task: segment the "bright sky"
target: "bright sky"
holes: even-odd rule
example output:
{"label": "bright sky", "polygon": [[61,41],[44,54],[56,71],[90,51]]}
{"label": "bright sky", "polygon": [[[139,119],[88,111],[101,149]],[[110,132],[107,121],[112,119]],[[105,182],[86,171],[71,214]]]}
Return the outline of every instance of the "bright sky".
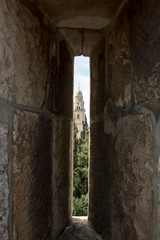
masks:
{"label": "bright sky", "polygon": [[89,122],[89,111],[90,93],[90,59],[89,57],[85,57],[81,56],[79,57],[75,57],[74,60],[74,98],[75,100],[75,95],[78,90],[78,86],[80,83],[80,89],[83,93],[83,97],[85,104],[86,113],[88,124]]}

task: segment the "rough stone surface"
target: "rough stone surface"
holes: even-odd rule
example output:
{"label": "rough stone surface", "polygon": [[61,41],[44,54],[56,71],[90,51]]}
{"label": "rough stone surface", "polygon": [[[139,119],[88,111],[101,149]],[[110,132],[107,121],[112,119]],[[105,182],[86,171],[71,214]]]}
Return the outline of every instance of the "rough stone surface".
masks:
{"label": "rough stone surface", "polygon": [[72,188],[73,184],[72,180],[73,176],[72,168],[73,170],[72,161],[72,137],[71,139],[72,133],[72,121],[70,120],[54,117],[53,138],[53,180],[52,184],[53,188],[53,197],[54,199],[52,207],[53,211],[53,237],[56,238],[69,224],[71,220],[72,212],[72,197],[73,193]]}
{"label": "rough stone surface", "polygon": [[[158,213],[157,214],[158,226],[160,226],[159,223],[160,225],[160,157],[159,155],[158,162]],[[160,228],[158,228],[158,240],[160,240]]]}
{"label": "rough stone surface", "polygon": [[93,30],[88,31],[83,29],[77,29],[63,28],[58,31],[64,36],[73,52],[74,56],[82,55],[83,54],[85,56],[90,56],[104,36],[103,35],[102,33]]}
{"label": "rough stone surface", "polygon": [[2,0],[0,3],[0,72],[0,97],[6,100],[10,101],[14,101],[21,104],[41,107],[45,99],[45,90],[48,74],[48,60],[50,40],[50,34],[48,30],[44,25],[39,22],[37,18],[33,16],[27,8],[23,7],[19,0],[15,1],[7,0]]}
{"label": "rough stone surface", "polygon": [[82,47],[83,43],[82,44],[83,36],[83,31],[76,29],[69,29],[63,28],[65,29],[60,29],[59,32],[64,36],[68,43],[70,47],[73,51],[73,53],[75,56],[82,55],[83,51],[83,45]]}
{"label": "rough stone surface", "polygon": [[[71,138],[72,126],[73,56],[71,56],[70,47],[78,54],[91,55],[91,123],[89,199],[89,219],[96,230],[101,234],[104,239],[125,240],[157,240],[160,229],[157,229],[156,221],[160,222],[160,210],[155,208],[159,205],[160,192],[159,159],[157,168],[157,153],[154,148],[159,148],[159,138],[153,140],[152,123],[150,115],[127,115],[135,112],[135,102],[150,109],[158,122],[160,107],[160,69],[159,45],[160,33],[159,24],[160,4],[158,0],[127,1],[126,9],[122,13],[109,38],[109,48],[104,46],[104,38],[101,42],[101,31],[92,34],[92,29],[100,29],[106,26],[114,16],[123,0],[76,0],[38,0],[34,1],[22,0],[21,2],[35,2],[60,27],[69,27],[59,31],[67,38],[71,45],[67,49],[67,45],[61,34],[57,34],[58,38],[52,39],[52,47],[50,43],[51,32],[17,0],[0,0],[0,82],[1,114],[0,121],[9,123],[12,111],[15,106],[23,108],[13,103],[4,105],[4,100],[26,105],[29,112],[30,106],[41,108],[46,102],[49,111],[57,115],[53,120],[54,128],[52,132],[51,119],[41,114],[31,113],[24,111],[15,111],[13,123],[13,176],[11,189],[13,190],[13,240],[29,240],[50,239],[58,236],[71,222],[72,209],[71,205],[72,191],[72,142]],[[8,188],[7,167],[8,161],[6,153],[7,149],[7,126],[0,123],[0,181],[0,232],[1,236],[7,240],[8,218]],[[97,239],[88,228],[81,223],[72,223],[65,231],[62,239]],[[106,61],[107,53],[109,53],[109,67]],[[154,162],[154,172],[153,169],[153,152],[156,152]],[[51,149],[53,150],[53,164],[52,166]],[[111,100],[111,112],[109,111],[110,103],[107,99]],[[91,28],[88,32],[81,28]],[[49,66],[50,67],[49,78],[47,83]],[[70,29],[74,27],[80,27],[81,29]],[[48,99],[45,101],[46,89]],[[50,50],[50,64],[48,57]],[[114,127],[117,120],[117,129]],[[51,137],[54,141],[51,146]]]}
{"label": "rough stone surface", "polygon": [[130,17],[131,15],[131,44],[132,48],[131,50],[132,54],[132,58],[134,69],[135,75],[134,73],[135,85],[135,95],[137,103],[140,104],[148,102],[152,100],[159,99],[160,97],[160,80],[159,82],[160,74],[160,59],[159,50],[160,28],[159,20],[160,10],[160,2],[156,0],[150,1],[152,0],[143,0],[139,5],[135,0],[131,6]]}
{"label": "rough stone surface", "polygon": [[108,75],[110,90],[109,95],[110,93],[110,97],[113,101],[117,108],[121,109],[123,108],[127,108],[131,103],[131,87],[133,75],[132,74],[132,63],[130,57],[130,35],[128,19],[123,15],[119,20],[116,25],[114,30],[110,36],[109,39],[109,55],[108,64],[109,62],[108,71]]}
{"label": "rough stone surface", "polygon": [[8,219],[9,209],[8,200],[9,192],[8,175],[7,171],[8,167],[8,152],[7,154],[8,142],[7,138],[8,132],[8,127],[4,124],[0,123],[0,239],[3,240],[8,240]]}
{"label": "rough stone surface", "polygon": [[110,153],[110,137],[105,134],[104,130],[103,115],[105,104],[106,97],[105,66],[104,46],[102,41],[91,56],[91,111],[90,138],[90,142],[89,183],[89,213],[88,217],[90,222],[97,232],[99,232],[104,239],[110,239],[111,227],[111,210],[110,206],[111,202],[110,193],[110,172],[111,168],[109,159]]}
{"label": "rough stone surface", "polygon": [[115,156],[113,160],[112,204],[113,208],[112,223],[112,229],[113,239],[118,240],[124,239],[133,240],[137,239],[144,240],[152,240],[152,225],[153,203],[153,189],[152,185],[153,169],[154,148],[152,124],[151,117],[148,115],[141,115],[131,115],[121,118],[117,122],[117,136],[115,144]]}
{"label": "rough stone surface", "polygon": [[[59,57],[58,66],[53,73],[52,86],[52,90],[49,95],[50,109],[53,112],[57,115],[62,117],[66,117],[72,119],[73,115],[73,60],[64,40],[61,40],[59,44]],[[55,77],[54,76],[55,74],[58,74]]]}
{"label": "rough stone surface", "polygon": [[99,44],[103,38],[104,37],[102,33],[95,32],[89,31],[84,31],[83,46],[83,55],[88,56],[92,55],[91,54]]}
{"label": "rough stone surface", "polygon": [[42,239],[50,239],[51,235],[52,207],[52,193],[51,180],[52,176],[51,169],[51,131],[52,133],[51,121],[46,117],[38,115],[34,113],[15,111],[13,123],[14,130],[13,133],[13,200],[13,239],[35,240]]}
{"label": "rough stone surface", "polygon": [[64,232],[58,239],[59,240],[92,240],[102,240],[101,236],[95,232],[91,226],[87,221],[81,220],[81,218],[77,218],[72,220],[74,221],[66,228]]}
{"label": "rough stone surface", "polygon": [[58,56],[57,51],[56,42],[54,41],[53,40],[52,45],[50,52],[50,70],[48,79],[47,90],[48,88],[47,95],[47,106],[48,110],[52,112],[53,111],[55,111],[55,100],[53,100],[55,96],[55,83],[57,80],[57,73],[58,65],[57,58],[58,60],[57,54]]}
{"label": "rough stone surface", "polygon": [[91,98],[90,113],[91,121],[97,119],[95,118],[99,118],[102,119],[104,110],[106,97],[105,80],[105,65],[104,46],[104,38],[99,44],[95,50],[92,54],[90,59],[91,65],[91,93],[92,91]]}
{"label": "rough stone surface", "polygon": [[62,2],[57,0],[51,1],[53,0],[37,0],[36,2],[43,10],[54,22],[57,26],[58,27],[80,28],[97,29],[101,29],[105,27],[109,24],[111,20],[118,10],[119,6],[124,2],[126,1],[123,0],[112,0],[114,1],[106,0],[87,0],[87,2],[84,0],[76,0],[78,1],[70,0],[65,0]]}
{"label": "rough stone surface", "polygon": [[111,165],[110,161],[111,141],[110,137],[104,133],[103,121],[91,122],[90,131],[90,161],[89,166],[90,164],[89,173],[89,220],[97,232],[101,234],[104,239],[110,239],[111,235],[111,197],[110,193],[111,189]]}
{"label": "rough stone surface", "polygon": [[104,120],[104,130],[106,134],[113,135],[114,137],[115,133],[115,111],[116,113],[118,112],[116,107],[115,106],[115,105],[112,100],[112,99],[109,98],[106,103],[104,110],[104,116],[103,114]]}

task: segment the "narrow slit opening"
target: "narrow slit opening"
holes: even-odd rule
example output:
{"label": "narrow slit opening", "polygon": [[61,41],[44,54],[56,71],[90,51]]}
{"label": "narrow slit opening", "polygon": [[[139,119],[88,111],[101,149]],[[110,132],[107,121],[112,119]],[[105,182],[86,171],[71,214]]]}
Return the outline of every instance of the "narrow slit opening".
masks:
{"label": "narrow slit opening", "polygon": [[83,217],[83,218],[88,216],[88,172],[89,150],[89,124],[90,120],[89,111],[89,107],[90,85],[90,58],[81,56],[74,58],[74,96],[73,103],[74,101],[73,107],[74,105],[73,114],[74,121],[73,138],[73,209],[72,216],[77,217]]}

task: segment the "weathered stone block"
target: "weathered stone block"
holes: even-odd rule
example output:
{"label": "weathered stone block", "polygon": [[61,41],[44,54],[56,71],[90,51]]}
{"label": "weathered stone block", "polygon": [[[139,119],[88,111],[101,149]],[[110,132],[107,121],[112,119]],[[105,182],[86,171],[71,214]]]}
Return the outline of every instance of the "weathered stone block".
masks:
{"label": "weathered stone block", "polygon": [[142,104],[150,101],[156,99],[160,99],[160,80],[159,82],[160,74],[160,59],[159,50],[160,28],[159,22],[160,8],[160,3],[156,0],[143,0],[140,5],[133,0],[133,5],[131,5],[130,17],[131,27],[131,47],[132,59],[135,75],[134,73],[135,85],[134,83],[135,91],[135,96],[137,104]]}
{"label": "weathered stone block", "polygon": [[137,239],[142,240],[148,240],[152,239],[152,225],[153,203],[153,189],[152,185],[153,169],[154,147],[152,124],[151,116],[139,114],[141,115],[131,115],[121,118],[117,122],[117,136],[115,144],[115,149],[113,163],[113,173],[112,198],[113,204],[112,229],[113,239],[117,240],[126,239],[133,240]]}
{"label": "weathered stone block", "polygon": [[21,104],[34,106],[41,107],[45,99],[45,91],[48,74],[48,60],[50,40],[50,33],[46,27],[38,21],[38,19],[32,15],[30,11],[19,2],[19,0],[15,1],[10,1],[2,0],[0,3],[0,42],[1,40],[0,49],[0,97],[6,100],[10,101],[14,101]]}
{"label": "weathered stone block", "polygon": [[65,230],[60,236],[57,240],[76,240],[74,239],[83,240],[102,240],[101,236],[94,231],[92,227],[87,221],[80,217],[78,218],[73,218],[72,221],[73,221]]}
{"label": "weathered stone block", "polygon": [[8,147],[8,142],[7,138],[8,132],[8,127],[4,124],[0,123],[0,239],[4,240],[8,240],[8,219],[9,209],[8,200],[9,192],[8,175],[7,170],[8,172],[8,151],[7,153]]}
{"label": "weathered stone block", "polygon": [[158,231],[157,232],[158,236],[158,240],[160,240],[160,227],[159,229],[160,223],[160,157],[159,155],[158,162],[158,205],[157,218],[157,222],[158,230],[157,228]]}
{"label": "weathered stone block", "polygon": [[114,135],[115,130],[114,132],[115,125],[114,127],[115,124],[114,124],[116,117],[118,114],[117,107],[116,109],[115,105],[111,99],[107,99],[109,100],[107,101],[104,109],[104,116],[103,114],[104,120],[104,130],[106,134],[110,134]]}
{"label": "weathered stone block", "polygon": [[114,30],[110,36],[109,41],[109,60],[108,75],[110,90],[110,96],[112,99],[117,108],[121,109],[122,108],[127,108],[131,103],[131,90],[133,74],[132,73],[132,63],[130,57],[130,34],[128,20],[126,17],[122,16],[119,20]]}
{"label": "weathered stone block", "polygon": [[108,236],[108,240],[111,233],[111,206],[110,208],[111,200],[111,194],[110,196],[111,188],[111,164],[110,160],[111,144],[111,137],[104,132],[103,121],[99,121],[95,122],[92,122],[90,128],[90,146],[89,179],[89,220],[97,232],[98,232],[104,237]]}
{"label": "weathered stone block", "polygon": [[43,239],[50,239],[51,235],[52,199],[52,193],[51,180],[52,176],[51,163],[51,136],[52,130],[51,121],[46,117],[38,115],[34,113],[16,111],[14,115],[13,126],[14,131],[13,132],[13,219],[14,239],[34,240]]}
{"label": "weathered stone block", "polygon": [[105,63],[104,44],[104,38],[99,44],[98,46],[92,54],[91,57],[91,97],[90,101],[91,101],[90,109],[91,121],[95,119],[96,118],[103,118],[103,114],[105,105],[106,97],[106,88],[105,69]]}
{"label": "weathered stone block", "polygon": [[73,168],[72,157],[73,153],[72,138],[71,139],[73,127],[72,120],[65,119],[54,117],[53,136],[53,180],[52,184],[53,188],[53,195],[54,199],[52,207],[53,207],[53,235],[56,239],[59,235],[69,224],[71,220],[72,214],[72,210],[73,182],[72,177],[73,179]]}
{"label": "weathered stone block", "polygon": [[73,53],[75,56],[82,55],[83,48],[82,44],[83,34],[82,36],[83,32],[81,30],[75,29],[60,29],[59,32],[64,36],[73,52]]}
{"label": "weathered stone block", "polygon": [[49,109],[57,115],[62,117],[66,117],[72,119],[73,115],[73,58],[67,48],[65,41],[61,41],[59,44],[59,62],[58,69],[54,70],[58,72],[58,77],[53,78],[53,88],[51,94],[50,92],[49,101]]}
{"label": "weathered stone block", "polygon": [[86,56],[90,56],[91,54],[99,44],[102,41],[103,37],[104,37],[102,33],[94,32],[84,31],[83,49],[83,55]]}

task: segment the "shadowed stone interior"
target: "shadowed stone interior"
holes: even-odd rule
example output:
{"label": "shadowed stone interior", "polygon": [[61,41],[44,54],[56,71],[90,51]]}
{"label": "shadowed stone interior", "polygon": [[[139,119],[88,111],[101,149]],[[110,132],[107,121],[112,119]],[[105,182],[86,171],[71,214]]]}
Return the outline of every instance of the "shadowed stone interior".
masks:
{"label": "shadowed stone interior", "polygon": [[0,232],[2,239],[8,239],[8,230],[7,232],[8,225],[7,221],[9,214],[8,198],[9,196],[9,182],[7,174],[8,162],[8,152],[7,154],[8,140],[7,141],[8,130],[7,125],[0,123],[0,160],[1,158],[0,165]]}
{"label": "shadowed stone interior", "polygon": [[[2,0],[0,6],[1,24],[0,22],[1,33],[0,37],[1,41],[0,47],[1,55],[0,63],[1,68],[0,75],[0,97],[7,101],[13,101],[25,105],[29,105],[37,107],[41,107],[45,99],[45,89],[47,81],[48,69],[48,55],[49,49],[50,35],[44,24],[42,28],[42,26],[38,19],[32,15],[30,11],[22,6],[19,2],[19,0],[17,4],[12,1],[8,1]],[[38,90],[34,91],[35,87]],[[44,52],[44,48],[46,49]]]}
{"label": "shadowed stone interior", "polygon": [[[153,167],[153,133],[151,117],[147,115],[138,114],[140,115],[131,115],[120,118],[117,122],[117,136],[115,144],[115,156],[113,162],[113,172],[114,172],[112,188],[113,194],[112,202],[113,206],[112,224],[113,232],[113,238],[118,240],[127,238],[128,235],[130,239],[151,239],[151,224],[153,209],[153,189],[152,185]],[[138,131],[138,135],[134,133]]]}
{"label": "shadowed stone interior", "polygon": [[[129,240],[160,240],[160,119],[160,73],[159,68],[160,58],[159,51],[160,47],[159,34],[160,25],[159,20],[160,4],[158,0],[127,1],[119,0],[76,0],[1,0],[0,7],[0,156],[0,240],[32,240],[79,239]],[[91,64],[90,146],[89,175],[89,208],[88,221],[72,220],[72,156],[73,148],[72,144],[73,130],[73,63],[74,55],[90,56]]]}
{"label": "shadowed stone interior", "polygon": [[75,0],[65,0],[61,1],[55,0],[54,1],[50,0],[45,1],[43,0],[37,0],[36,3],[51,19],[55,24],[57,27],[66,28],[66,27],[73,28],[99,29],[105,28],[110,22],[110,21],[114,16],[118,10],[119,6],[125,1],[122,0],[112,0],[114,1],[106,0],[86,0],[88,1],[82,0],[77,0],[75,5]]}
{"label": "shadowed stone interior", "polygon": [[101,236],[95,232],[95,230],[93,228],[84,217],[73,217],[72,222],[64,231],[58,239],[59,240],[72,240],[76,239],[83,240],[102,240]]}
{"label": "shadowed stone interior", "polygon": [[17,111],[14,116],[13,125],[13,154],[13,183],[14,187],[13,196],[13,217],[14,239],[30,239],[39,238],[46,239],[51,237],[52,207],[51,180],[51,140],[50,133],[52,129],[50,120],[43,116],[38,116],[37,114]]}

